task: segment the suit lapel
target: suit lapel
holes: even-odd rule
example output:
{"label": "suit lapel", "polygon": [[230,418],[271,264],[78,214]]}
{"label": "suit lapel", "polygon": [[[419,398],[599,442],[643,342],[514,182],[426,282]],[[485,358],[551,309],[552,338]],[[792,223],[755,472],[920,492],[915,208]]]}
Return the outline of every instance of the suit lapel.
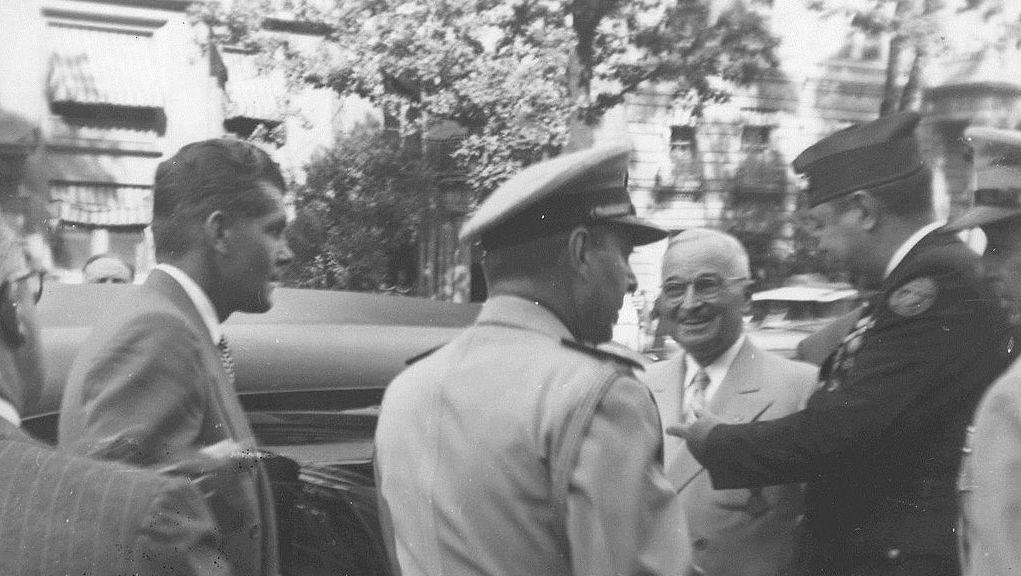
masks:
{"label": "suit lapel", "polygon": [[[679,493],[689,484],[705,469],[694,457],[686,445],[682,444],[677,452],[677,456],[672,462],[666,471],[666,475]],[[677,418],[678,422],[684,413],[683,396],[684,383],[686,376],[686,354],[679,354],[676,369],[672,371],[671,377],[675,378],[675,387],[671,387],[674,392]]]}
{"label": "suit lapel", "polygon": [[760,393],[764,385],[761,376],[762,353],[746,338],[718,389],[710,402],[710,411],[731,423],[749,422],[770,402],[767,396]]}
{"label": "suit lapel", "polygon": [[219,410],[223,415],[229,436],[238,442],[254,442],[254,437],[237,396],[236,389],[231,384],[220,357],[218,349],[210,338],[208,329],[193,301],[178,281],[161,270],[157,269],[152,271],[144,284],[146,288],[150,289],[164,297],[172,305],[182,313],[203,344],[201,351],[210,379],[210,391],[219,406]]}
{"label": "suit lapel", "polygon": [[[726,375],[709,403],[710,411],[729,422],[748,422],[769,405],[768,399],[759,393],[763,385],[759,373],[762,353],[746,338]],[[685,446],[666,472],[679,493],[703,472],[704,468]]]}

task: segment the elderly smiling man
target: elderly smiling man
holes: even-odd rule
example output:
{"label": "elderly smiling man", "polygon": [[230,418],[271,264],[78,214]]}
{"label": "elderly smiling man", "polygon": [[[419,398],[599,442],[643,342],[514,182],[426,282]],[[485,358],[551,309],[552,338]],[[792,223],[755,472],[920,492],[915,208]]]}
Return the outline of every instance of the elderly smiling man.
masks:
{"label": "elderly smiling man", "polygon": [[[691,418],[695,409],[707,409],[729,422],[746,422],[759,418],[776,418],[796,411],[814,388],[816,369],[758,349],[743,333],[743,314],[749,303],[749,259],[742,245],[730,235],[707,229],[691,229],[671,238],[662,265],[661,321],[672,327],[672,336],[685,352],[649,368],[644,379],[655,395],[663,426]],[[788,573],[795,554],[797,526],[803,503],[800,483],[757,489],[713,490],[709,476],[678,437],[665,436],[667,475],[680,492],[691,538],[693,565],[705,576],[763,576]]]}

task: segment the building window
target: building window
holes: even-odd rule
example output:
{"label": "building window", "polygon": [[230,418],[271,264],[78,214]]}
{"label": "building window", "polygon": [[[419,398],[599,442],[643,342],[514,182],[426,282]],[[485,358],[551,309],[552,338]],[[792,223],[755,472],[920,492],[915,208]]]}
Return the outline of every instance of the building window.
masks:
{"label": "building window", "polygon": [[752,125],[742,127],[741,140],[741,149],[744,151],[760,151],[769,148],[771,141],[772,126]]}
{"label": "building window", "polygon": [[695,127],[686,125],[675,125],[670,127],[667,162],[660,169],[656,177],[656,189],[665,192],[699,193],[702,185],[702,168],[698,152]]}
{"label": "building window", "polygon": [[690,126],[672,126],[670,129],[670,157],[676,161],[681,160],[693,160],[697,152],[697,148],[694,128]]}
{"label": "building window", "polygon": [[881,60],[883,51],[882,39],[876,35],[867,33],[861,30],[851,30],[847,35],[844,44],[838,52],[837,57],[841,59],[864,62],[871,62]]}

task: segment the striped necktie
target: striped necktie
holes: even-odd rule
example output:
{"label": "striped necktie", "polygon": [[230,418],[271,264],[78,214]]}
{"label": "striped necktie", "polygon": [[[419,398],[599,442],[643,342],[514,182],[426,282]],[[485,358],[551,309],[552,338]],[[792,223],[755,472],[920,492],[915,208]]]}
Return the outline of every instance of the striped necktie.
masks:
{"label": "striped necktie", "polygon": [[225,335],[222,335],[217,345],[219,351],[222,364],[231,384],[234,385],[235,381],[235,367],[228,343]]}

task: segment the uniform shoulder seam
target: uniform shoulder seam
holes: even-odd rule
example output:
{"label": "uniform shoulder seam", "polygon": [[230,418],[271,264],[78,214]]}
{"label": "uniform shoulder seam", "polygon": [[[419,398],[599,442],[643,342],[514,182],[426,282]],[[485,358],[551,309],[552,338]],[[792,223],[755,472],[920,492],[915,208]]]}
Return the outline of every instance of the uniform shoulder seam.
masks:
{"label": "uniform shoulder seam", "polygon": [[576,341],[568,338],[561,338],[561,344],[570,349],[578,351],[600,360],[611,360],[629,367],[636,370],[644,370],[644,365],[638,360],[613,351],[594,347]]}

